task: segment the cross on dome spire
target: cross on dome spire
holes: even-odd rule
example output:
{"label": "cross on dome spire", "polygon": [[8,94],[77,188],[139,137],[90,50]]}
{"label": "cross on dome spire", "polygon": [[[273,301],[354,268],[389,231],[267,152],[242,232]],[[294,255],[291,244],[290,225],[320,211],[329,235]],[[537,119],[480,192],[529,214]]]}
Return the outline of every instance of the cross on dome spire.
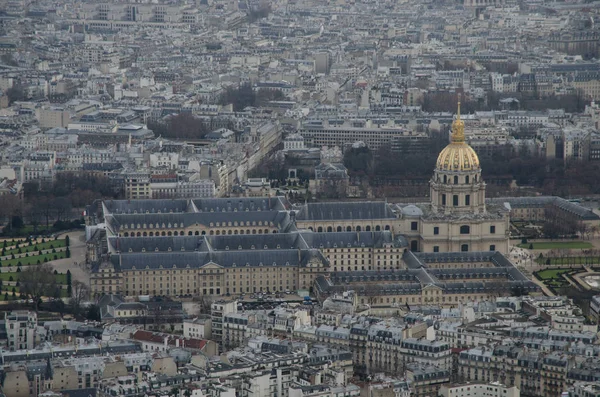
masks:
{"label": "cross on dome spire", "polygon": [[458,101],[458,105],[457,114],[456,118],[452,124],[451,143],[465,143],[464,127],[464,123],[460,117],[460,101]]}

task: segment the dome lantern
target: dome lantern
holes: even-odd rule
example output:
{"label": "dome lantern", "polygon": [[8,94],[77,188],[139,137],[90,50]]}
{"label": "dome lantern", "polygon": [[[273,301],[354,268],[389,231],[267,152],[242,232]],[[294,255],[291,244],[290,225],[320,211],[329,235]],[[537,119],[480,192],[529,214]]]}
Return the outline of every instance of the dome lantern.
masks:
{"label": "dome lantern", "polygon": [[460,103],[459,101],[457,116],[452,125],[451,141],[439,154],[436,164],[436,170],[441,171],[459,172],[466,171],[477,171],[481,168],[478,156],[471,146],[465,142],[464,123],[460,117]]}

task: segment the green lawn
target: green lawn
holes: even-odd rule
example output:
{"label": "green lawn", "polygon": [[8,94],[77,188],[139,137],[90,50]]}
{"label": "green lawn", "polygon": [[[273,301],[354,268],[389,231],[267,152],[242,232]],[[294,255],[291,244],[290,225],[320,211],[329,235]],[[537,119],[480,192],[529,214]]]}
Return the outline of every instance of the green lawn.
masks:
{"label": "green lawn", "polygon": [[18,254],[18,250],[20,249],[21,253],[32,252],[36,252],[40,250],[44,250],[48,249],[65,247],[66,243],[65,239],[60,239],[56,240],[52,240],[42,243],[35,243],[31,246],[27,245],[24,246],[21,244],[20,248],[16,248],[6,249],[3,255],[7,255]]}
{"label": "green lawn", "polygon": [[[5,281],[10,281],[10,277],[12,277],[13,281],[17,281],[20,273],[18,272],[7,272],[5,273],[0,273],[0,280]],[[56,274],[55,276],[57,284],[59,284],[66,285],[67,281],[67,275],[65,274]]]}
{"label": "green lawn", "polygon": [[57,259],[61,259],[66,258],[66,251],[62,251],[53,254],[51,253],[43,255],[39,255],[27,257],[4,260],[0,262],[1,266],[4,267],[15,266],[19,266],[19,261],[21,264],[21,266],[34,265],[39,263],[40,264],[44,263],[44,259],[47,259],[47,261],[55,260],[55,255]]}
{"label": "green lawn", "polygon": [[572,269],[547,269],[537,273],[538,278],[539,278],[544,281],[548,280],[557,279],[561,279],[560,274],[566,273],[570,271]]}
{"label": "green lawn", "polygon": [[592,244],[590,242],[578,241],[570,241],[560,242],[535,242],[523,244],[518,244],[518,247],[523,248],[529,248],[531,244],[534,249],[585,249],[592,248]]}
{"label": "green lawn", "polygon": [[[22,232],[34,233],[34,226],[32,225],[26,225],[19,229]],[[45,226],[47,225],[38,225],[36,229],[36,233],[38,233],[42,231],[52,229],[52,227],[51,225],[47,227]]]}

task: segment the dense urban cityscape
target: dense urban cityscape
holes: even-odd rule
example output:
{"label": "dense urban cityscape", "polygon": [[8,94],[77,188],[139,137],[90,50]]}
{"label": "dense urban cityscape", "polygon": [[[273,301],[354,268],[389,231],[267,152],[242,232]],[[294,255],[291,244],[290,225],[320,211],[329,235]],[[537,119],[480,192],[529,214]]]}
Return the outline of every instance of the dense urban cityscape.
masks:
{"label": "dense urban cityscape", "polygon": [[0,0],[0,383],[1,397],[600,397],[600,103],[600,3],[590,0],[107,0]]}

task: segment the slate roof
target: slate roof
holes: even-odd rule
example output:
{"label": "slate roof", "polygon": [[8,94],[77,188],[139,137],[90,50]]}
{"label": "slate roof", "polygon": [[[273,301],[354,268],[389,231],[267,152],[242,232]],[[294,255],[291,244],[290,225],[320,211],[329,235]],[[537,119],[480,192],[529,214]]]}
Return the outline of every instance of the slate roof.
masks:
{"label": "slate roof", "polygon": [[205,198],[193,200],[192,201],[195,207],[198,212],[224,212],[267,211],[285,211],[291,207],[288,201],[283,197],[242,197],[238,198]]}
{"label": "slate roof", "polygon": [[600,220],[600,217],[591,210],[578,204],[559,197],[551,196],[541,196],[537,197],[508,197],[488,199],[487,201],[494,203],[509,203],[512,208],[537,208],[544,207],[548,205],[554,205],[562,210],[574,215],[583,220]]}
{"label": "slate roof", "polygon": [[[507,259],[500,252],[420,253],[415,253],[408,251],[403,254],[403,259],[409,269],[401,270],[379,271],[339,272],[331,273],[330,277],[320,276],[315,280],[316,288],[325,295],[353,290],[362,295],[384,295],[401,294],[408,295],[421,293],[422,288],[431,285],[441,288],[446,293],[483,293],[493,291],[509,291],[514,287],[520,287],[530,292],[538,291],[539,287],[528,279]],[[460,263],[469,262],[484,262],[486,266],[470,268],[429,269],[427,262],[456,262]]]}
{"label": "slate roof", "polygon": [[383,247],[384,244],[389,244],[395,247],[407,247],[407,242],[405,238],[394,238],[390,231],[382,231],[372,232],[325,232],[321,233],[315,232],[301,232],[302,237],[308,246],[312,248],[359,247],[363,246],[368,247]]}
{"label": "slate roof", "polygon": [[103,203],[108,213],[117,214],[137,213],[142,214],[147,213],[158,213],[159,211],[162,213],[180,213],[188,211],[188,200],[182,199],[167,199],[163,200],[157,199],[152,200],[105,200]]}
{"label": "slate roof", "polygon": [[286,249],[309,248],[303,241],[299,233],[275,233],[277,234],[236,235],[204,236],[210,248],[217,251],[228,250],[236,250],[240,249],[245,250],[258,249],[256,250],[271,249]]}
{"label": "slate roof", "polygon": [[106,217],[106,221],[113,230],[125,230],[120,227],[125,224],[129,225],[133,224],[135,229],[136,225],[151,224],[158,224],[168,226],[178,224],[177,228],[185,228],[196,224],[209,226],[212,222],[215,228],[217,223],[234,224],[234,222],[246,222],[267,223],[272,222],[280,228],[286,231],[289,227],[290,221],[289,214],[281,212],[271,211],[254,211],[250,212],[237,212],[234,218],[227,212],[178,213],[120,214],[113,214]]}
{"label": "slate roof", "polygon": [[345,232],[321,233],[306,231],[301,232],[293,231],[291,233],[226,235],[181,236],[107,237],[109,253],[115,254],[119,251],[123,253],[178,252],[241,250],[306,249],[311,248],[317,249],[339,247],[362,247],[383,247],[384,243],[396,247],[403,248],[408,246],[407,240],[402,236],[393,237],[390,231],[368,232]]}
{"label": "slate roof", "polygon": [[169,252],[147,252],[123,253],[111,256],[110,260],[114,267],[118,271],[136,269],[173,269],[200,268],[212,262],[222,267],[238,267],[249,266],[253,267],[266,266],[306,266],[311,259],[315,258],[323,263],[328,264],[327,260],[319,250],[278,249],[280,250],[237,250],[205,252],[196,251],[192,252],[173,251]]}
{"label": "slate roof", "polygon": [[296,219],[301,220],[359,220],[382,219],[395,219],[397,218],[389,204],[385,202],[329,202],[325,203],[308,203],[299,207],[296,215]]}
{"label": "slate roof", "polygon": [[147,252],[154,251],[158,248],[158,251],[194,251],[200,248],[204,240],[201,236],[179,236],[175,237],[169,236],[164,237],[107,237],[110,252],[115,253],[118,251],[127,252],[131,251],[136,252],[142,252],[143,249]]}

